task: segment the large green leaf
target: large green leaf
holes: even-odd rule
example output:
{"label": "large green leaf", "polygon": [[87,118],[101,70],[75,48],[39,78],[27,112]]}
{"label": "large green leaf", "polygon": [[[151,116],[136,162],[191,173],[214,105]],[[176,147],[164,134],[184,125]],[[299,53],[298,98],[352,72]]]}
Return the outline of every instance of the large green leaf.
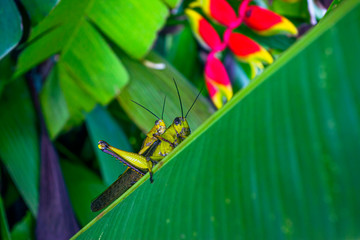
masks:
{"label": "large green leaf", "polygon": [[39,158],[39,151],[38,138],[36,130],[36,118],[31,99],[24,80],[20,78],[8,85],[2,94],[0,101],[0,111],[1,115],[0,122],[0,157],[2,161],[26,203],[34,216],[37,214],[38,200]]}
{"label": "large green leaf", "polygon": [[[126,84],[128,76],[121,63],[101,36],[88,22],[83,20],[78,23],[76,30],[70,29],[73,25],[65,25],[55,29],[28,46],[22,53],[19,59],[18,68],[18,73],[22,73],[54,54],[61,51],[61,56],[58,61],[76,83],[85,90],[95,99],[103,104],[108,103],[115,94],[118,93],[119,89]],[[73,30],[71,37],[68,36],[70,30]]]}
{"label": "large green leaf", "polygon": [[17,45],[21,38],[22,34],[22,28],[21,17],[14,1],[12,0],[2,0],[0,3],[0,60],[8,53]]}
{"label": "large green leaf", "polygon": [[[122,69],[121,65],[116,69],[104,71],[109,63],[102,63],[94,56],[112,59],[113,64],[119,64],[109,51],[103,40],[93,26],[93,22],[97,27],[116,43],[126,52],[132,56],[138,58],[143,57],[148,51],[156,37],[156,33],[163,25],[167,16],[168,11],[164,4],[158,0],[148,1],[144,0],[140,1],[136,0],[125,1],[113,0],[109,0],[105,2],[100,0],[82,0],[78,1],[62,0],[42,23],[34,28],[27,47],[20,56],[18,66],[17,74],[22,74],[54,54],[59,53],[66,56],[69,51],[68,57],[65,62],[71,61],[71,58],[78,59],[82,57],[91,57],[84,60],[83,67],[90,66],[104,67],[103,71],[99,71],[92,79],[100,78],[101,74],[108,72],[113,72],[113,74]],[[80,69],[76,66],[69,65],[70,69]],[[120,78],[125,76],[116,76]]]}
{"label": "large green leaf", "polygon": [[146,0],[132,0],[128,1],[110,0],[105,1],[97,0],[89,11],[89,16],[92,21],[119,46],[128,54],[136,58],[142,58],[149,50],[156,37],[157,33],[165,23],[165,20],[168,14],[168,11],[164,4],[159,0],[154,0],[150,1]]}
{"label": "large green leaf", "polygon": [[[215,114],[166,159],[161,170],[155,173],[155,183],[151,184],[147,181],[132,193],[117,200],[78,234],[76,239],[91,239],[95,238],[110,239],[179,239],[183,238],[214,239],[355,239],[360,237],[360,186],[358,182],[360,151],[360,111],[360,76],[357,59],[360,54],[360,1],[346,1],[298,42],[260,76]],[[148,179],[148,174],[140,182]]]}

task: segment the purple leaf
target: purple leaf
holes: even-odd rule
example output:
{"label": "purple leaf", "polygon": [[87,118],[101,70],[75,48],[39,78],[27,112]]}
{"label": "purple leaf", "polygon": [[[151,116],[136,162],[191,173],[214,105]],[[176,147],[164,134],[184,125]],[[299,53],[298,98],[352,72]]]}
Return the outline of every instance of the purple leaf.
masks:
{"label": "purple leaf", "polygon": [[41,151],[40,187],[40,197],[36,228],[36,238],[39,240],[49,240],[47,239],[59,240],[68,239],[76,233],[79,229],[69,198],[59,164],[59,160],[54,147],[49,137],[41,110],[38,95],[34,86],[35,76],[34,72],[29,72],[26,77],[40,125],[41,133],[40,145]]}
{"label": "purple leaf", "polygon": [[38,240],[42,240],[55,239],[55,240],[68,239],[79,230],[68,195],[58,161],[58,157],[52,144],[47,134],[43,131],[41,135],[41,163],[40,196],[39,210],[37,219],[36,234]]}

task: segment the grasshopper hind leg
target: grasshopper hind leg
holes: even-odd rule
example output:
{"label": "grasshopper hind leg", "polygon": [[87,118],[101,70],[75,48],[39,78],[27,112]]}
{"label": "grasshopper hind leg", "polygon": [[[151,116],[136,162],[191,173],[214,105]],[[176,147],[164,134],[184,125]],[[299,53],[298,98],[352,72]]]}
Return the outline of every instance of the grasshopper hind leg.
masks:
{"label": "grasshopper hind leg", "polygon": [[149,157],[146,157],[147,162],[150,176],[150,183],[153,183],[154,182],[153,177],[153,172],[152,170],[153,166],[157,164],[157,161],[154,160]]}
{"label": "grasshopper hind leg", "polygon": [[150,183],[153,183],[154,182],[153,178],[153,174],[151,170],[150,175]]}

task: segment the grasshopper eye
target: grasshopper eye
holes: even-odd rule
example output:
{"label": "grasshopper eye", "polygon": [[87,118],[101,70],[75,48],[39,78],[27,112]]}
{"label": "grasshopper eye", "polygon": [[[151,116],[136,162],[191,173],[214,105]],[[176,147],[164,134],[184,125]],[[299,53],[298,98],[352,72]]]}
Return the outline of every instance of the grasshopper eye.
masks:
{"label": "grasshopper eye", "polygon": [[159,125],[159,120],[156,120],[155,123],[155,125]]}
{"label": "grasshopper eye", "polygon": [[174,123],[175,125],[179,125],[181,122],[180,118],[178,117],[174,119]]}

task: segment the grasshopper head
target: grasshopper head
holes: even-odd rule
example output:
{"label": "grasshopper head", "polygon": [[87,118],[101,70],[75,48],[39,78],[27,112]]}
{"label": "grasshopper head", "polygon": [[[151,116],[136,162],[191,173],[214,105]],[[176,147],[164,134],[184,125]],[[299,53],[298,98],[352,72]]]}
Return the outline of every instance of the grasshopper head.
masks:
{"label": "grasshopper head", "polygon": [[186,119],[187,118],[181,117],[176,117],[173,122],[173,124],[172,124],[176,132],[177,136],[183,139],[190,135],[191,131],[188,123]]}
{"label": "grasshopper head", "polygon": [[157,120],[155,122],[155,132],[154,134],[159,136],[161,135],[165,132],[166,128],[166,126],[163,120],[161,119]]}
{"label": "grasshopper head", "polygon": [[101,139],[98,143],[98,148],[101,150],[108,149],[109,148],[109,144],[106,142],[102,140]]}

